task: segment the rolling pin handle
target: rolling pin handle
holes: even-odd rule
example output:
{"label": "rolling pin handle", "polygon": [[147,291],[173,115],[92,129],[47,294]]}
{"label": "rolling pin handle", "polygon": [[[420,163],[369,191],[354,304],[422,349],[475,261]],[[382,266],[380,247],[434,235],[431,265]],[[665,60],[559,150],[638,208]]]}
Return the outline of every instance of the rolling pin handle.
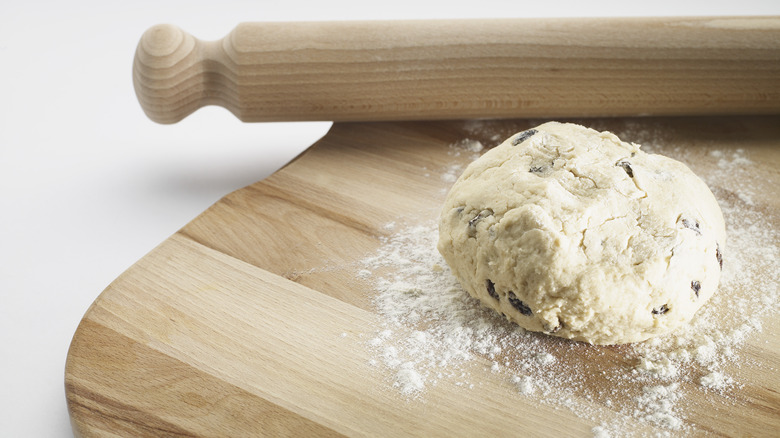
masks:
{"label": "rolling pin handle", "polygon": [[244,122],[299,121],[321,120],[336,121],[418,120],[480,118],[552,118],[655,115],[660,116],[738,114],[779,114],[780,102],[780,17],[650,17],[630,19],[611,17],[603,18],[498,19],[325,22],[242,23],[220,40],[203,42],[172,25],[157,25],[145,32],[138,46],[133,69],[136,94],[145,114],[158,123],[175,123],[204,105],[222,105]]}

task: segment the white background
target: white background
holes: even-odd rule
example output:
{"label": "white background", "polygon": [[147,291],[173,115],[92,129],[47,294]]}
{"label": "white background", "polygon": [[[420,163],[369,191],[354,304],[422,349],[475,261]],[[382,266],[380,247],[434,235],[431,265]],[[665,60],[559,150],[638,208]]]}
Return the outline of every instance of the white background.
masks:
{"label": "white background", "polygon": [[64,396],[64,365],[69,343],[82,315],[102,290],[125,269],[224,195],[267,176],[320,137],[331,126],[329,122],[243,124],[221,108],[205,108],[176,125],[160,126],[146,119],[134,97],[130,68],[137,41],[146,28],[158,23],[173,23],[201,39],[219,39],[241,21],[567,16],[718,15],[780,15],[779,1],[597,1],[537,2],[479,0],[436,2],[397,0],[383,2],[338,0],[305,2],[296,0],[250,1],[77,1],[65,2],[4,2],[0,7],[0,437],[45,437],[72,436]]}

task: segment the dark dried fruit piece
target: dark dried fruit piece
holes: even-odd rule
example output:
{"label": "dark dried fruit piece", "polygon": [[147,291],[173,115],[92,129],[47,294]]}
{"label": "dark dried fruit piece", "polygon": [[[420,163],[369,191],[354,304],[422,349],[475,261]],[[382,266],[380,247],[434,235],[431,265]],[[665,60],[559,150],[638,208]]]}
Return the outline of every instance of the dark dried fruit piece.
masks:
{"label": "dark dried fruit piece", "polygon": [[486,283],[486,288],[489,295],[496,300],[500,300],[498,299],[500,298],[498,294],[495,290],[495,286],[493,282],[487,278]]}
{"label": "dark dried fruit piece", "polygon": [[625,161],[620,161],[616,163],[616,166],[622,167],[629,177],[633,178],[633,171],[629,162]]}
{"label": "dark dried fruit piece", "polygon": [[477,215],[468,222],[467,229],[467,233],[468,237],[476,237],[476,226],[478,222],[494,213],[491,209],[484,209]]}
{"label": "dark dried fruit piece", "polygon": [[701,288],[701,285],[699,281],[695,280],[694,279],[691,283],[691,288],[694,292],[697,298],[699,297],[699,292]]}
{"label": "dark dried fruit piece", "polygon": [[665,304],[661,306],[652,310],[652,314],[657,315],[662,315],[668,312],[669,310],[668,306]]}
{"label": "dark dried fruit piece", "polygon": [[534,173],[540,173],[544,172],[545,168],[541,166],[532,166],[531,168],[530,166],[529,172]]}
{"label": "dark dried fruit piece", "polygon": [[562,323],[559,319],[557,326],[556,324],[554,327],[552,327],[546,323],[543,328],[546,333],[555,333],[559,331],[563,326],[563,321]]}
{"label": "dark dried fruit piece", "polygon": [[538,131],[534,129],[530,129],[520,133],[512,142],[513,147],[514,146],[518,145],[534,135],[538,132]]}
{"label": "dark dried fruit piece", "polygon": [[684,218],[682,220],[682,225],[686,228],[693,230],[697,235],[701,235],[700,225],[698,221],[699,220],[691,220]]}
{"label": "dark dried fruit piece", "polygon": [[526,316],[531,316],[533,313],[531,309],[524,303],[519,299],[516,296],[511,290],[508,294],[508,299],[511,305],[517,309],[520,313]]}
{"label": "dark dried fruit piece", "polygon": [[723,265],[723,261],[722,254],[719,248],[719,246],[716,242],[716,258],[719,264],[720,269],[722,270]]}

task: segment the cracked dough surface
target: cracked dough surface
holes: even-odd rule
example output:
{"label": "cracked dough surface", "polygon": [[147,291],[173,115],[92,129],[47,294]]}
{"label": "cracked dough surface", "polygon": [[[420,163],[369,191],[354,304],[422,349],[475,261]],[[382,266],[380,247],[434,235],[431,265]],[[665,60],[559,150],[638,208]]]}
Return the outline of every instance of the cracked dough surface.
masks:
{"label": "cracked dough surface", "polygon": [[440,219],[438,249],[468,293],[525,329],[596,344],[617,344],[641,341],[670,331],[688,322],[716,290],[719,281],[726,234],[721,210],[706,184],[683,164],[667,157],[644,153],[637,145],[623,142],[610,132],[600,132],[574,124],[550,123],[516,134],[471,163],[449,191]]}

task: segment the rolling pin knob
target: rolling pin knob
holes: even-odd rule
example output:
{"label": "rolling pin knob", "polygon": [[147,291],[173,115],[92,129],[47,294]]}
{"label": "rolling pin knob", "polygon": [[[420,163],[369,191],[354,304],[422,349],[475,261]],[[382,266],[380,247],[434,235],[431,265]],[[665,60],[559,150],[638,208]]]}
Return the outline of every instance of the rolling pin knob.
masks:
{"label": "rolling pin knob", "polygon": [[176,123],[202,106],[216,104],[230,108],[231,104],[223,99],[224,66],[220,62],[221,56],[219,42],[203,42],[173,25],[163,24],[151,27],[143,35],[137,47],[133,68],[133,79],[136,95],[145,113],[153,121],[164,124]]}

